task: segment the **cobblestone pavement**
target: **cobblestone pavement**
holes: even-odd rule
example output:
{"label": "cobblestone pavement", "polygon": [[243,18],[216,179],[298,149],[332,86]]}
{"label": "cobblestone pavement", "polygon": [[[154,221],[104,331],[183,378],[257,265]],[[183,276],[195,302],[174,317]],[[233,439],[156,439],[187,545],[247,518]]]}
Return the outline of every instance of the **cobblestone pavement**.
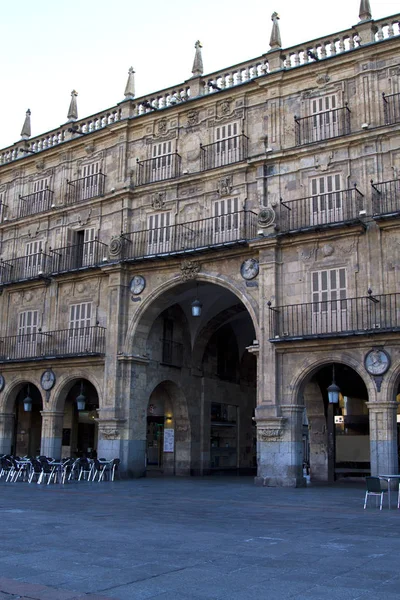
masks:
{"label": "cobblestone pavement", "polygon": [[392,494],[393,510],[378,510],[373,499],[369,508],[363,511],[364,485],[348,483],[302,489],[256,488],[250,478],[209,478],[142,479],[130,481],[93,483],[82,482],[65,485],[10,484],[0,483],[1,533],[0,560],[0,599],[65,600],[147,599],[170,600],[232,600],[277,599],[312,600],[349,599],[400,600],[399,541],[400,513],[395,506],[396,494]]}

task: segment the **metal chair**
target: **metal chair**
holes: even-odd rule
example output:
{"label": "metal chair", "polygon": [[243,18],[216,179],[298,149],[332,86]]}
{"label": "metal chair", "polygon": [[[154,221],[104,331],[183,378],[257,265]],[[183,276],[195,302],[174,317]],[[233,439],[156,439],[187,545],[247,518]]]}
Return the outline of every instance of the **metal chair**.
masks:
{"label": "metal chair", "polygon": [[380,496],[380,510],[382,510],[383,498],[384,494],[387,493],[387,490],[383,489],[382,490],[381,481],[378,477],[366,477],[366,484],[367,488],[365,496],[364,505],[364,509],[366,509],[369,496],[375,496],[378,502],[378,496]]}

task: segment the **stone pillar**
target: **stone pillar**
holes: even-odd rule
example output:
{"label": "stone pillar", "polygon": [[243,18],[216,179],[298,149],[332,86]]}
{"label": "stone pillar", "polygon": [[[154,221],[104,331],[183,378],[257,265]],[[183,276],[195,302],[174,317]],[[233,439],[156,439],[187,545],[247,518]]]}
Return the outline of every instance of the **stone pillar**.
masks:
{"label": "stone pillar", "polygon": [[58,460],[61,458],[62,432],[64,412],[58,411],[41,411],[42,419],[41,446],[41,455],[51,457]]}
{"label": "stone pillar", "polygon": [[328,481],[328,459],[327,448],[328,442],[326,417],[324,411],[324,404],[321,391],[317,383],[313,382],[309,382],[306,386],[304,392],[304,399],[309,426],[310,460],[310,473],[311,481]]}
{"label": "stone pillar", "polygon": [[15,415],[12,413],[0,413],[0,454],[10,454],[13,437],[15,419]]}
{"label": "stone pillar", "polygon": [[103,411],[99,410],[100,416],[98,420],[98,432],[97,455],[100,458],[104,458],[108,460],[111,460],[115,458],[121,458],[121,430],[125,421],[124,419],[111,418],[107,417],[103,417]]}
{"label": "stone pillar", "polygon": [[370,451],[371,475],[388,474],[394,474],[398,473],[397,434],[397,403],[389,401],[387,402],[368,402],[370,430]]}
{"label": "stone pillar", "polygon": [[305,485],[302,466],[303,460],[302,437],[302,419],[304,407],[296,405],[286,405],[281,407],[282,417],[266,417],[262,406],[256,407],[257,431],[257,456],[258,472],[255,481],[256,485],[296,487],[300,487]]}

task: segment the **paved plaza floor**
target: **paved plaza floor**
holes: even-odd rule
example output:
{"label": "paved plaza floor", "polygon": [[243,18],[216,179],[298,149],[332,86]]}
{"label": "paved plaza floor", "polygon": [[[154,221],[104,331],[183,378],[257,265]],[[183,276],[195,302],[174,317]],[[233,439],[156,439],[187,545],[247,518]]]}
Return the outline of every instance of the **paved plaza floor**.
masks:
{"label": "paved plaza floor", "polygon": [[396,494],[392,495],[393,509],[378,511],[372,498],[370,508],[363,510],[364,485],[348,483],[300,489],[264,488],[255,487],[252,478],[145,478],[137,480],[95,483],[82,482],[65,485],[9,484],[0,482],[1,529],[0,566],[0,599],[68,600],[143,599],[172,600],[217,600],[290,599],[301,600],[359,599],[400,600],[400,513],[395,506]]}

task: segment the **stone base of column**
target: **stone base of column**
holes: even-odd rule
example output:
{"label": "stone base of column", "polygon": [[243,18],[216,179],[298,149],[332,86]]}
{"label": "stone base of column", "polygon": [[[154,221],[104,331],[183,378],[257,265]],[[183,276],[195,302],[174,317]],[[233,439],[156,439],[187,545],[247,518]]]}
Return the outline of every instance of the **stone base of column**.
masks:
{"label": "stone base of column", "polygon": [[292,487],[297,488],[306,486],[306,479],[303,477],[264,477],[256,476],[254,480],[255,485],[261,487]]}

